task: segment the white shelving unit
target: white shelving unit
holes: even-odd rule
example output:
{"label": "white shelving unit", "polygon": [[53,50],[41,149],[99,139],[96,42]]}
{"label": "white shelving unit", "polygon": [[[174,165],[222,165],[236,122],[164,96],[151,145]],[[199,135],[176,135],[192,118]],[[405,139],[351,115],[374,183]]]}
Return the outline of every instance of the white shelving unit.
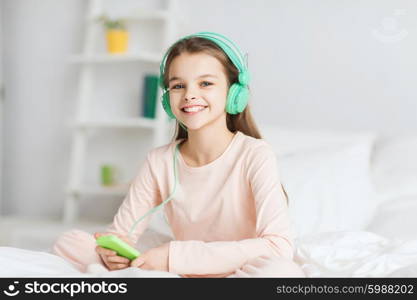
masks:
{"label": "white shelving unit", "polygon": [[[155,119],[140,117],[133,117],[98,120],[91,117],[89,109],[94,88],[96,65],[105,66],[135,63],[139,65],[143,63],[154,66],[155,74],[159,74],[159,64],[164,52],[177,37],[175,14],[176,0],[166,0],[163,9],[143,9],[133,10],[124,18],[130,23],[149,21],[162,27],[161,44],[163,48],[156,52],[144,51],[137,51],[124,54],[117,54],[97,53],[95,45],[98,35],[103,34],[97,28],[96,18],[105,12],[105,0],[90,0],[85,25],[85,36],[82,53],[69,58],[69,62],[77,65],[80,69],[76,117],[73,128],[73,138],[70,165],[68,189],[64,207],[63,220],[66,224],[76,222],[78,218],[80,202],[84,196],[112,197],[125,195],[129,185],[113,187],[90,186],[83,181],[86,163],[86,148],[89,141],[89,130],[103,130],[102,134],[106,134],[105,129],[120,130],[134,130],[150,132],[152,148],[166,144],[173,127],[160,104],[161,95],[159,89]],[[118,1],[118,5],[123,5],[123,1]]]}
{"label": "white shelving unit", "polygon": [[161,60],[162,54],[148,53],[144,52],[139,54],[134,55],[130,54],[121,55],[97,54],[93,55],[89,54],[79,55],[75,55],[70,58],[70,62],[77,63],[93,64],[94,63],[106,63],[129,62],[136,62],[134,61],[142,62],[146,62],[157,63]]}

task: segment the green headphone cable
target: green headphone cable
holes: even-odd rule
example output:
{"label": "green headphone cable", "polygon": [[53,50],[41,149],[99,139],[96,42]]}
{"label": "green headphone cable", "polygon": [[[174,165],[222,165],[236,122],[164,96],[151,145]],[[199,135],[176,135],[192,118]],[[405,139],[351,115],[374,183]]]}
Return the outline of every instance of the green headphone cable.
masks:
{"label": "green headphone cable", "polygon": [[135,222],[131,227],[128,234],[129,237],[132,237],[133,232],[135,229],[138,223],[148,216],[150,214],[156,211],[172,199],[176,191],[178,181],[177,166],[176,167],[178,153],[179,149],[179,143],[175,146],[174,153],[174,158],[173,162],[174,172],[174,187],[172,192],[167,199],[157,206],[151,209],[136,221]]}

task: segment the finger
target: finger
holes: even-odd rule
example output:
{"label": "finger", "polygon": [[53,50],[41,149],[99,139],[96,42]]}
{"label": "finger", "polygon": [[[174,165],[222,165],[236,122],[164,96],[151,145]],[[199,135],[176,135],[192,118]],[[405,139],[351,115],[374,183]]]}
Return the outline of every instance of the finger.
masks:
{"label": "finger", "polygon": [[110,267],[108,262],[107,261],[107,257],[103,255],[100,255],[101,258],[104,264],[107,268],[108,269],[110,270]]}
{"label": "finger", "polygon": [[102,236],[109,235],[103,232],[97,232],[95,233],[94,234],[94,238],[96,239]]}
{"label": "finger", "polygon": [[[122,262],[113,262],[112,259],[116,258],[117,260],[118,256],[110,256],[100,255],[104,263],[107,267],[109,269],[118,269],[130,267],[129,266],[130,261],[128,260],[126,261],[129,261],[124,263]],[[118,258],[122,258],[123,260],[123,256]]]}
{"label": "finger", "polygon": [[138,258],[137,258],[132,261],[131,264],[132,267],[138,267],[142,266],[145,262],[144,258],[142,257]]}
{"label": "finger", "polygon": [[105,248],[104,248],[100,246],[96,246],[96,252],[103,255],[109,256],[113,256],[117,254],[115,251]]}
{"label": "finger", "polygon": [[115,235],[115,236],[119,235],[117,233],[107,232],[98,232],[94,233],[94,236],[96,239],[102,236]]}
{"label": "finger", "polygon": [[124,257],[119,256],[115,255],[117,256],[108,256],[107,259],[109,262],[115,263],[119,263],[128,264],[130,263],[130,260]]}
{"label": "finger", "polygon": [[96,252],[103,255],[110,256],[115,256],[117,253],[115,251],[101,247],[102,246],[96,246]]}
{"label": "finger", "polygon": [[96,253],[101,254],[100,251],[101,246],[100,248],[100,246],[96,246],[95,249]]}
{"label": "finger", "polygon": [[115,263],[109,263],[108,265],[110,270],[117,270],[124,269],[128,267],[129,266],[125,264]]}
{"label": "finger", "polygon": [[153,270],[153,268],[152,268],[147,264],[145,263],[139,266],[141,268],[139,269],[146,270]]}

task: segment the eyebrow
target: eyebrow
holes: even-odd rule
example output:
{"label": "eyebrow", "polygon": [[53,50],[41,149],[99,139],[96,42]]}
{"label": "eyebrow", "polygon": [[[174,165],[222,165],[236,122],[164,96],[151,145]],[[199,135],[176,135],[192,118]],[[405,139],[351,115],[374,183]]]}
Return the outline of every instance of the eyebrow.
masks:
{"label": "eyebrow", "polygon": [[[219,78],[215,75],[209,74],[203,74],[205,75],[201,75],[198,77],[196,78],[201,78],[208,77]],[[179,77],[173,77],[169,79],[169,82],[176,80],[182,79]]]}

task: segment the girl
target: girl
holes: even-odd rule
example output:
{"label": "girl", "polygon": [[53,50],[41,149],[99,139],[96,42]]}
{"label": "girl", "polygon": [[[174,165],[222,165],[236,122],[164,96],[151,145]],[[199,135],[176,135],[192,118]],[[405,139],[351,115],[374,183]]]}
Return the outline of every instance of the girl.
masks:
{"label": "girl", "polygon": [[[117,270],[129,267],[170,272],[186,277],[304,277],[303,270],[292,261],[294,246],[285,193],[280,182],[275,155],[270,146],[263,140],[253,120],[247,103],[249,78],[244,59],[237,47],[225,37],[215,33],[203,32],[182,38],[171,46],[161,63],[160,83],[164,90],[163,107],[171,118],[177,118],[176,131],[172,142],[149,152],[143,165],[133,182],[107,233],[97,233],[93,236],[83,231],[71,231],[62,235],[54,245],[54,253],[67,259],[84,272],[89,263],[102,263],[110,270]],[[138,226],[132,236],[128,236],[129,230],[142,215],[162,203],[175,240],[149,250],[131,262],[127,259],[116,255],[114,251],[96,246],[95,239],[104,234],[114,233],[134,246],[150,221],[146,217]]]}

